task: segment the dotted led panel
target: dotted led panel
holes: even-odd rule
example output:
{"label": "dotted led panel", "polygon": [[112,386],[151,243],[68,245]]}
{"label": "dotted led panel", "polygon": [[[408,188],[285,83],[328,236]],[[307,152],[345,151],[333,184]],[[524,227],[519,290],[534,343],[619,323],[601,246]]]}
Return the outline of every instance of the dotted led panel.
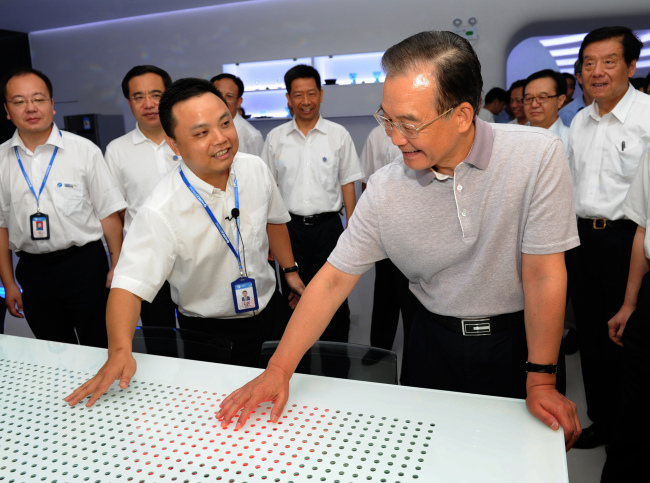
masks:
{"label": "dotted led panel", "polygon": [[279,422],[275,424],[269,422],[271,405],[264,404],[255,411],[245,427],[236,432],[231,428],[223,430],[214,415],[225,394],[198,389],[134,380],[124,392],[115,386],[91,409],[80,405],[70,409],[62,398],[88,379],[92,374],[20,362],[0,361],[0,482],[17,483],[43,481],[54,483],[85,481],[100,483],[125,481],[140,482],[168,481],[189,482],[209,481],[242,482],[384,482],[427,481],[420,468],[428,456],[434,431],[434,422],[401,418],[372,412],[347,411],[344,406],[330,407],[288,404]]}

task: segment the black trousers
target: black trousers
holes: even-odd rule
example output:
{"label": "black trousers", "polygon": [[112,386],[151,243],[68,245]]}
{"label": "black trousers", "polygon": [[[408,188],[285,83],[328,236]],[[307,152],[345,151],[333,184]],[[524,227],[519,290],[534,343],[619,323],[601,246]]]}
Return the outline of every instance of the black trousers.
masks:
{"label": "black trousers", "polygon": [[[299,266],[299,273],[303,282],[307,285],[324,264],[337,243],[339,237],[343,231],[341,221],[337,216],[314,225],[306,225],[293,221],[287,223],[294,257]],[[320,339],[325,341],[348,342],[350,323],[350,313],[347,298],[336,312]],[[286,297],[291,292],[286,282],[284,276],[282,276],[282,290]]]}
{"label": "black trousers", "polygon": [[169,282],[165,281],[158,293],[151,303],[142,300],[141,313],[142,325],[146,327],[151,326],[176,327],[176,312],[177,306],[173,301],[171,297],[171,291]]}
{"label": "black trousers", "polygon": [[570,294],[574,309],[587,406],[588,417],[608,433],[613,421],[612,409],[618,401],[620,393],[620,373],[622,349],[609,339],[607,322],[617,313],[623,303],[628,277],[632,243],[637,225],[630,221],[622,224],[617,228],[609,228],[597,230],[579,223],[578,229],[581,245],[568,252],[566,256]]}
{"label": "black trousers", "polygon": [[487,336],[466,336],[446,328],[433,320],[435,316],[420,305],[413,321],[408,354],[410,371],[408,385],[419,387],[476,394],[518,398],[526,398],[526,379],[525,364],[527,357],[527,347],[523,311],[511,315],[510,328]]}
{"label": "black trousers", "polygon": [[650,452],[650,443],[647,436],[650,429],[650,417],[647,409],[648,403],[645,394],[650,377],[650,272],[644,276],[638,296],[637,308],[628,320],[623,335],[622,365],[619,371],[621,382],[620,402],[618,406],[609,409],[615,416],[607,450],[607,458],[602,475],[601,483],[623,483],[643,481],[645,477],[639,476],[647,473],[645,458]]}
{"label": "black trousers", "polygon": [[258,367],[262,343],[268,340],[277,340],[281,338],[288,321],[288,310],[281,295],[276,291],[265,308],[252,317],[233,319],[218,319],[189,317],[178,311],[178,322],[180,328],[203,332],[225,339],[230,340],[233,344],[231,364],[252,367]]}
{"label": "black trousers", "polygon": [[412,321],[419,304],[416,298],[409,289],[409,281],[393,263],[389,258],[375,262],[375,279],[371,325],[370,342],[372,346],[390,350],[393,345],[401,311],[404,331],[404,339],[402,365],[400,379],[401,384],[407,384],[408,378],[408,357],[406,357]]}
{"label": "black trousers", "polygon": [[40,339],[106,348],[108,344],[106,328],[106,307],[109,290],[106,286],[106,279],[109,269],[107,256],[101,240],[78,247],[74,247],[61,251],[47,254],[35,255],[22,252],[16,268],[16,278],[23,290],[22,297],[25,317],[36,338]]}

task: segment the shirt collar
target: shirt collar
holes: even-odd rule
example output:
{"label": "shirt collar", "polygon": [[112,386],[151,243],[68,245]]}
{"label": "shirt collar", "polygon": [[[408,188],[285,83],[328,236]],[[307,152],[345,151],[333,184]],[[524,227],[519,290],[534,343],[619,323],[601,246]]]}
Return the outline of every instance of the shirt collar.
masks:
{"label": "shirt collar", "polygon": [[[44,145],[49,145],[63,149],[64,145],[61,133],[54,121],[52,125],[52,130],[49,136]],[[32,153],[26,147],[23,142],[19,134],[17,129],[12,136],[10,146],[13,147],[20,147],[23,151],[27,153]]]}
{"label": "shirt collar", "polygon": [[[628,89],[623,97],[610,112],[615,117],[623,124],[636,97],[636,89],[628,82]],[[598,121],[602,118],[599,113],[597,100],[594,100],[590,106],[589,116]]]}
{"label": "shirt collar", "polygon": [[[461,164],[465,163],[479,169],[484,170],[488,167],[491,156],[493,145],[493,131],[490,123],[483,121],[475,116],[475,135],[473,144],[469,153],[465,159]],[[435,179],[442,181],[446,180],[449,176],[438,173],[432,169],[427,169],[416,172],[416,178],[421,186],[425,186]]]}
{"label": "shirt collar", "polygon": [[[328,134],[327,126],[322,116],[319,113],[319,118],[316,124],[312,130],[310,132],[314,130],[317,130],[324,134]],[[292,123],[291,130],[294,130],[299,132],[302,133],[302,132],[296,122],[295,117],[293,117],[291,123]]]}
{"label": "shirt collar", "polygon": [[134,145],[140,144],[144,142],[148,142],[152,143],[155,147],[162,146],[167,143],[165,138],[159,145],[150,139],[146,137],[139,127],[139,125],[136,121],[135,129],[132,132],[132,141]]}
{"label": "shirt collar", "polygon": [[[180,162],[180,166],[188,181],[198,192],[211,196],[223,191],[202,180],[187,166],[185,162],[181,158]],[[226,193],[230,185],[231,185],[234,171],[233,168],[237,159],[237,154],[236,154],[230,169],[228,182],[226,188]]]}

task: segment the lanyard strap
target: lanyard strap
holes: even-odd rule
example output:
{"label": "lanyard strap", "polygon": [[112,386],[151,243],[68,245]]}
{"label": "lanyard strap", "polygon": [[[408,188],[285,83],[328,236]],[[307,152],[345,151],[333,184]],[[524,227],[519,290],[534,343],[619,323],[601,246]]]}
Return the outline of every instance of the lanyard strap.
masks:
{"label": "lanyard strap", "polygon": [[[237,237],[237,251],[233,246],[227,235],[222,227],[207,204],[193,186],[189,182],[184,174],[182,169],[179,169],[180,175],[183,181],[190,191],[202,205],[208,214],[214,224],[219,231],[222,237],[232,252],[236,257],[240,271],[240,275],[244,278],[244,274],[239,251],[239,230],[240,224],[238,216],[236,222],[238,230]],[[236,176],[233,176],[233,181],[235,197],[235,202],[237,210],[239,210],[238,186],[237,185]]]}
{"label": "lanyard strap", "polygon": [[20,167],[28,185],[28,186],[34,195],[36,199],[37,208],[37,212],[40,213],[40,208],[39,199],[47,180],[52,167],[53,163],[58,151],[58,146],[55,148],[47,169],[39,191],[38,195],[37,195],[31,182],[24,168],[23,164],[19,155],[18,147],[14,145],[14,151]]}

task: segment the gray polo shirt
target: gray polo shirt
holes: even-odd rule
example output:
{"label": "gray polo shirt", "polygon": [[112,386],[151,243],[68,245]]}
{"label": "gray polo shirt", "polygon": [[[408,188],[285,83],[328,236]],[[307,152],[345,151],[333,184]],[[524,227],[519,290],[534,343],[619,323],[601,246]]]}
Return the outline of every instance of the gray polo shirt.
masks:
{"label": "gray polo shirt", "polygon": [[523,310],[524,302],[521,274],[521,253],[548,254],[563,252],[579,245],[572,193],[572,186],[565,151],[560,139],[550,131],[509,124],[490,124],[477,119],[474,145],[466,160],[457,166],[453,177],[438,179],[432,170],[416,171],[405,166],[404,161],[398,158],[371,177],[346,230],[328,260],[336,268],[350,274],[362,274],[378,260],[390,258],[410,281],[410,289],[430,312],[458,317],[490,316]]}

